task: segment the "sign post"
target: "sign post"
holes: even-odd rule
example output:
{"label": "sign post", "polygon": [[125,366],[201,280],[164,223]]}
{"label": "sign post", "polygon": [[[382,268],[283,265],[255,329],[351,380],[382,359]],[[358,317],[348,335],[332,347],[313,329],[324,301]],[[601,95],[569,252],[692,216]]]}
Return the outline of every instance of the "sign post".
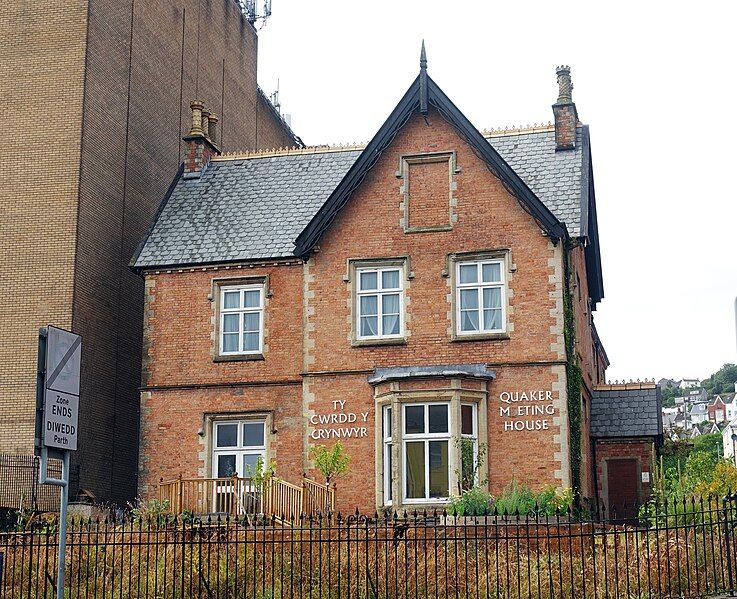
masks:
{"label": "sign post", "polygon": [[[70,452],[77,448],[80,384],[81,336],[52,326],[39,330],[37,388],[36,449],[41,458],[38,483],[60,486],[60,508],[57,586],[57,599],[64,599],[65,556],[70,470]],[[62,473],[59,479],[47,477],[49,457],[62,458]]]}

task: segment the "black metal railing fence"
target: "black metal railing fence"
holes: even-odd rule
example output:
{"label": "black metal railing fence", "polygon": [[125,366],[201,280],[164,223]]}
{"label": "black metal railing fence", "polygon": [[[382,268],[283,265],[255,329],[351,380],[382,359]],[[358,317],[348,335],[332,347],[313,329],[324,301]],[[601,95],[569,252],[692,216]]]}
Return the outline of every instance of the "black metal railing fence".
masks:
{"label": "black metal railing fence", "polygon": [[[731,592],[735,587],[735,498],[723,501],[710,498],[685,500],[641,510],[637,520],[612,514],[601,519],[576,518],[574,512],[523,515],[492,512],[476,516],[454,517],[442,512],[296,517],[294,527],[281,526],[276,518],[255,524],[240,519],[184,517],[137,520],[71,522],[69,527],[66,566],[66,597],[136,598],[183,597],[199,598],[359,597],[544,599],[549,598],[700,597]],[[4,554],[5,567],[0,586],[0,599],[53,597],[56,572],[56,524],[49,520],[40,529],[0,535],[0,552]]]}
{"label": "black metal railing fence", "polygon": [[[38,481],[39,476],[40,458],[30,454],[0,454],[0,508],[7,508],[16,510],[45,511],[58,511],[59,501],[59,488],[48,485],[41,485]],[[48,473],[50,477],[61,477],[61,460],[51,459],[49,463]]]}

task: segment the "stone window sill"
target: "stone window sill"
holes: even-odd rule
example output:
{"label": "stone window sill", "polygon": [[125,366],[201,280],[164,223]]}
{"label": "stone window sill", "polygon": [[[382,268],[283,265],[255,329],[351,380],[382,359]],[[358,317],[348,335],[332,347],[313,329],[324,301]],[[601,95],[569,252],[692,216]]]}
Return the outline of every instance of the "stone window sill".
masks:
{"label": "stone window sill", "polygon": [[407,345],[407,338],[389,338],[387,339],[371,339],[353,340],[351,344],[352,347],[364,347],[387,346]]}
{"label": "stone window sill", "polygon": [[501,340],[506,340],[510,339],[509,333],[503,332],[498,333],[484,333],[464,335],[453,335],[450,342],[482,341]]}
{"label": "stone window sill", "polygon": [[213,362],[219,363],[220,362],[231,362],[254,361],[263,361],[265,358],[263,354],[259,353],[260,354],[251,354],[229,355],[218,355],[213,358]]}

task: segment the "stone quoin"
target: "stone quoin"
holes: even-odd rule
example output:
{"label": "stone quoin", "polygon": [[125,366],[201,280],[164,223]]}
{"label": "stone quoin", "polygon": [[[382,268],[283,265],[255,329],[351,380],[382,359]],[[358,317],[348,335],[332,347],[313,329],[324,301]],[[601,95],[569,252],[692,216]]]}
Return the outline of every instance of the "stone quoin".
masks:
{"label": "stone quoin", "polygon": [[[364,147],[320,147],[212,156],[173,183],[149,235],[131,265],[145,278],[146,307],[139,492],[154,497],[160,479],[243,475],[258,456],[277,462],[277,476],[296,484],[303,474],[319,479],[310,457],[311,447],[341,442],[352,459],[347,473],[337,481],[336,506],[339,510],[441,506],[460,492],[462,440],[487,452],[478,479],[496,494],[514,479],[533,488],[577,486],[582,498],[598,499],[593,447],[589,434],[591,401],[597,386],[604,383],[608,359],[594,327],[593,311],[604,296],[588,128],[580,123],[572,100],[569,69],[558,73],[561,88],[553,125],[481,133],[466,118],[428,75],[423,51],[420,73],[372,140]],[[580,388],[567,378],[573,366],[582,369]]]}

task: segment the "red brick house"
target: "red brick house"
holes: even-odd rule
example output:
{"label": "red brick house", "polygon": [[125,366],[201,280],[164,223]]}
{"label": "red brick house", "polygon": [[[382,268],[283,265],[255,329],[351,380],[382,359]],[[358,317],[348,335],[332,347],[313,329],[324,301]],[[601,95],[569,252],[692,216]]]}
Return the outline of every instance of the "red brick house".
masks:
{"label": "red brick house", "polygon": [[296,484],[304,472],[316,476],[309,455],[310,446],[341,441],[352,458],[348,472],[337,484],[338,509],[439,506],[458,491],[462,465],[458,439],[489,447],[482,474],[492,492],[498,492],[513,479],[532,485],[577,486],[584,498],[596,497],[588,417],[594,386],[603,382],[608,361],[593,324],[593,311],[603,296],[589,130],[578,121],[568,67],[558,68],[559,98],[554,107],[555,125],[484,133],[474,127],[428,75],[423,59],[421,71],[373,139],[363,148],[320,147],[221,156],[196,129],[187,137],[190,151],[132,265],[146,280],[146,313],[141,425],[140,494],[152,497],[161,478],[243,475],[259,455],[277,462],[278,476]]}

